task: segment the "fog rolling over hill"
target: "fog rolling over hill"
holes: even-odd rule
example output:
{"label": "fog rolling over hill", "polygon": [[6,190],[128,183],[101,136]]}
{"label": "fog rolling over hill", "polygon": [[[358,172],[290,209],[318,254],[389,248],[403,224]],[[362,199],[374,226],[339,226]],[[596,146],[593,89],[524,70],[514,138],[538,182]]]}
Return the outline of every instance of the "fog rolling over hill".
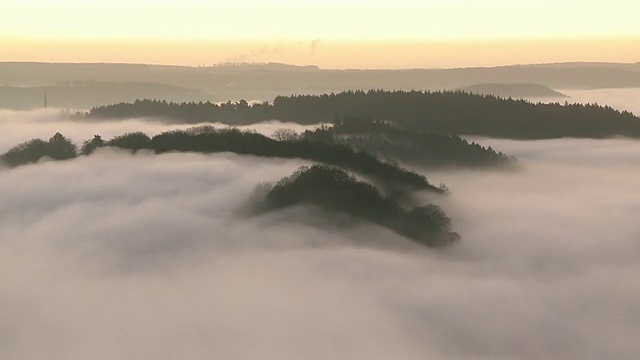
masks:
{"label": "fog rolling over hill", "polygon": [[526,1],[482,0],[329,0],[90,0],[0,0],[0,360],[219,360],[640,360],[640,47],[639,0],[548,0]]}
{"label": "fog rolling over hill", "polygon": [[[640,356],[640,283],[639,210],[640,149],[637,138],[606,138],[640,126],[630,111],[638,111],[638,88],[583,90],[557,88],[582,103],[596,102],[610,106],[543,104],[450,92],[351,92],[340,95],[284,97],[274,103],[172,104],[161,101],[141,101],[98,109],[119,116],[87,117],[51,108],[26,111],[0,109],[0,259],[0,359],[202,359],[502,359],[637,360]],[[597,139],[510,140],[435,131],[447,124],[433,119],[461,120],[459,113],[500,137],[508,126],[529,137],[548,131],[583,129],[590,120]],[[130,81],[143,82],[144,67],[131,66]],[[504,127],[475,122],[499,114]],[[634,72],[634,65],[606,66],[613,71]],[[320,69],[283,67],[279,70],[315,73]],[[593,70],[594,64],[567,64],[567,68]],[[414,114],[437,114],[425,122]],[[87,64],[86,77],[96,70]],[[395,107],[383,106],[390,98]],[[346,109],[361,116],[347,116]]]}
{"label": "fog rolling over hill", "polygon": [[[150,98],[180,101],[197,101],[206,99],[215,102],[240,99],[270,101],[279,95],[302,94],[319,94],[359,89],[416,90],[432,90],[455,89],[476,84],[499,83],[531,83],[543,85],[555,89],[591,89],[640,87],[640,67],[636,64],[598,63],[567,63],[540,65],[521,65],[487,68],[379,70],[336,69],[321,69],[314,66],[296,66],[281,64],[245,64],[202,67],[169,66],[134,64],[86,64],[3,62],[0,67],[0,94],[14,100],[5,102],[0,96],[0,107],[16,109],[30,107],[42,103],[42,87],[54,86],[51,90],[61,94],[61,101],[51,105],[79,109],[121,101]],[[64,96],[66,89],[57,88],[56,83],[92,82],[118,83],[121,89],[117,90],[104,84],[73,100]],[[126,83],[140,83],[179,87],[150,90],[135,88],[142,86]],[[133,99],[122,97],[129,92],[136,95]]]}
{"label": "fog rolling over hill", "polygon": [[460,88],[458,90],[471,93],[497,96],[503,98],[521,98],[525,99],[532,98],[553,98],[557,100],[561,98],[568,98],[565,94],[561,93],[543,85],[537,84],[522,84],[504,83],[491,83],[489,84],[480,84],[472,85]]}
{"label": "fog rolling over hill", "polygon": [[618,89],[613,88],[611,89],[585,90],[561,90],[571,98],[567,101],[573,101],[583,103],[591,103],[606,104],[618,110],[631,112],[637,116],[640,116],[640,88]]}
{"label": "fog rolling over hill", "polygon": [[[525,141],[476,139],[518,157],[525,166],[519,171],[429,171],[429,179],[449,185],[451,196],[421,195],[445,208],[462,240],[452,247],[433,251],[374,224],[357,222],[341,227],[313,207],[296,206],[250,218],[242,214],[256,185],[289,175],[308,161],[223,154],[210,155],[174,153],[158,155],[105,148],[88,157],[58,162],[44,162],[0,171],[0,259],[6,271],[0,273],[2,316],[0,320],[0,357],[24,359],[62,358],[70,354],[82,358],[191,358],[342,359],[437,358],[441,359],[552,358],[575,359],[636,359],[640,351],[640,309],[637,301],[640,248],[638,244],[637,200],[628,194],[639,193],[640,153],[634,140],[569,140]],[[18,128],[10,121],[1,122],[0,129],[11,145],[25,140],[26,131],[84,131],[80,136],[133,123],[123,122],[74,126],[43,116],[31,127]]]}
{"label": "fog rolling over hill", "polygon": [[[209,123],[191,124],[167,124],[152,118],[131,118],[123,121],[97,122],[78,122],[73,116],[63,113],[58,109],[50,108],[30,111],[0,110],[0,130],[4,133],[12,135],[0,137],[0,153],[3,153],[16,144],[33,138],[48,138],[60,130],[63,134],[76,144],[80,144],[98,133],[106,139],[132,131],[140,131],[153,136],[165,131],[180,129],[186,129],[201,125],[212,125],[224,128],[224,124]],[[237,128],[243,130],[254,130],[262,134],[270,136],[277,130],[283,128],[291,129],[300,133],[306,130],[316,129],[321,124],[302,125],[295,123],[290,123],[273,121],[247,126],[238,126]]]}

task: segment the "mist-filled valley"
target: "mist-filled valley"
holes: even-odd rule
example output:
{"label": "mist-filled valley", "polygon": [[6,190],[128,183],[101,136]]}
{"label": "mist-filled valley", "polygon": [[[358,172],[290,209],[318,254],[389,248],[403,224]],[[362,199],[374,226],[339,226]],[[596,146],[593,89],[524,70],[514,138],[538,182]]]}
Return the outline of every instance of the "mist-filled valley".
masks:
{"label": "mist-filled valley", "polygon": [[639,0],[444,1],[386,0],[365,1],[183,0],[3,0],[0,13],[0,360],[211,360],[544,360],[640,360],[640,46]]}
{"label": "mist-filled valley", "polygon": [[[448,247],[431,249],[385,226],[303,203],[256,214],[246,214],[260,184],[277,181],[316,161],[302,159],[218,153],[132,151],[112,146],[101,147],[89,156],[0,168],[0,258],[5,270],[0,277],[0,357],[10,359],[75,358],[173,358],[388,359],[541,359],[636,359],[640,353],[639,259],[640,255],[637,194],[640,190],[640,150],[635,139],[566,139],[523,141],[477,137],[467,139],[517,158],[518,168],[436,168],[399,164],[424,176],[432,184],[446,184],[450,195],[418,190],[411,195],[416,204],[434,203],[445,211],[460,239]],[[152,137],[168,130],[189,129],[195,124],[177,125],[142,119],[84,122],[50,109],[27,112],[4,111],[0,113],[0,153],[32,138],[48,139],[58,131],[78,145],[98,133],[106,139],[140,130]],[[245,126],[269,136],[281,128],[293,128],[299,133],[319,127],[272,122]]]}
{"label": "mist-filled valley", "polygon": [[[139,359],[213,358],[316,359],[637,359],[640,354],[640,287],[639,200],[640,157],[637,89],[560,89],[567,98],[530,98],[536,105],[510,99],[449,92],[352,92],[312,97],[285,97],[270,103],[173,104],[155,100],[103,106],[81,114],[53,107],[31,111],[0,110],[0,260],[5,270],[0,277],[0,359],[122,358]],[[506,91],[554,91],[540,88],[489,84],[473,88]]]}
{"label": "mist-filled valley", "polygon": [[621,111],[625,110],[636,114],[640,114],[640,101],[637,100],[640,96],[640,88],[629,88],[627,89],[612,88],[608,89],[588,90],[563,90],[569,97],[568,101],[583,103],[596,103],[610,106]]}

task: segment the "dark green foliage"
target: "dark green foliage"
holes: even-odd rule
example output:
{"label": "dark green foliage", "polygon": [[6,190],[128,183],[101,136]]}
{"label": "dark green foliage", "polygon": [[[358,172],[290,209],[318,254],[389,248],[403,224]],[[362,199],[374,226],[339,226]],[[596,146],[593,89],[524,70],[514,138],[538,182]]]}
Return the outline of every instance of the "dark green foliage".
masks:
{"label": "dark green foliage", "polygon": [[442,191],[430,184],[425,177],[386,162],[381,161],[371,154],[353,150],[350,146],[339,144],[331,144],[301,140],[288,140],[278,141],[254,132],[237,130],[233,128],[221,129],[210,127],[200,127],[182,131],[173,131],[162,133],[152,138],[147,147],[158,153],[173,151],[186,151],[206,153],[225,152],[269,157],[300,158],[324,163],[344,168],[369,177],[391,190],[398,190],[406,188],[418,190]]}
{"label": "dark green foliage", "polygon": [[359,150],[374,154],[393,161],[398,161],[421,166],[437,167],[452,166],[477,167],[501,167],[515,164],[516,159],[497,152],[490,148],[485,148],[476,143],[470,143],[456,135],[437,134],[404,129],[391,122],[349,117],[341,120],[335,120],[332,128],[324,126],[313,131],[309,130],[302,134],[303,138],[312,141],[316,141],[345,144]]}
{"label": "dark green foliage", "polygon": [[13,147],[1,156],[2,161],[9,166],[16,166],[24,164],[36,162],[43,157],[47,156],[49,151],[49,147],[47,142],[41,139],[33,139],[31,140]]}
{"label": "dark green foliage", "polygon": [[[260,156],[294,158],[302,158],[342,167],[368,176],[385,187],[390,193],[403,193],[404,189],[430,190],[440,193],[446,192],[446,187],[435,187],[420,175],[381,161],[369,154],[356,151],[345,145],[299,140],[286,140],[278,141],[253,132],[245,132],[230,128],[220,129],[205,126],[184,131],[173,131],[160,134],[151,139],[144,133],[129,133],[104,142],[99,135],[85,142],[82,148],[82,154],[89,155],[101,146],[113,146],[131,150],[150,149],[157,153],[172,151],[183,151],[209,153],[218,152],[230,152]],[[338,211],[389,228],[402,235],[429,246],[442,246],[457,241],[458,235],[450,231],[450,219],[435,204],[406,210],[393,198],[383,196],[374,185],[359,181],[343,170],[333,166],[315,165],[310,168],[304,167],[288,178],[284,179],[271,189],[263,188],[266,195],[263,205],[266,211],[301,203],[311,204],[329,211]],[[14,166],[36,162],[45,156],[59,161],[77,157],[77,147],[58,132],[47,142],[40,139],[35,139],[16,146],[0,156],[0,160],[10,166]]]}
{"label": "dark green foliage", "polygon": [[105,142],[104,141],[101,137],[100,135],[96,135],[90,140],[85,141],[81,149],[81,154],[84,155],[89,155],[99,148],[105,146]]}
{"label": "dark green foliage", "polygon": [[391,120],[411,131],[524,139],[535,139],[569,137],[602,138],[616,136],[640,137],[640,119],[629,112],[615,110],[608,106],[603,107],[593,104],[534,104],[523,100],[503,99],[488,95],[476,95],[458,91],[453,92],[391,91],[372,90],[367,92],[361,91],[349,91],[336,94],[285,96],[276,97],[273,104],[263,103],[250,105],[243,101],[235,103],[228,102],[220,105],[209,103],[168,103],[161,101],[142,100],[130,104],[124,103],[94,108],[87,115],[94,118],[119,118],[157,116],[179,122],[222,122],[228,124],[247,124],[273,119],[308,124],[331,121],[335,118],[353,117],[377,120]]}
{"label": "dark green foliage", "polygon": [[48,147],[49,151],[48,156],[56,160],[65,160],[75,158],[77,155],[77,146],[58,132],[53,137],[49,139],[48,143]]}
{"label": "dark green foliage", "polygon": [[245,100],[234,102],[229,101],[220,105],[209,102],[203,102],[177,103],[153,100],[137,100],[133,103],[120,103],[113,105],[95,107],[88,112],[89,117],[105,118],[153,117],[163,119],[177,120],[188,123],[209,122],[219,122],[232,125],[247,124],[259,122],[272,118],[272,107],[266,102],[249,105]]}
{"label": "dark green foliage", "polygon": [[477,135],[504,138],[531,139],[570,137],[603,138],[619,135],[633,137],[640,137],[640,119],[628,112],[619,112],[608,106],[604,107],[592,104],[534,104],[523,100],[503,99],[488,95],[476,95],[458,91],[454,92],[388,91],[350,91],[337,94],[316,96],[306,95],[275,98],[274,103],[275,118],[287,121],[298,121],[302,119],[312,123],[351,116],[393,121],[405,128],[414,131],[424,131],[449,134]]}
{"label": "dark green foliage", "polygon": [[283,179],[274,186],[268,193],[261,206],[263,211],[268,211],[298,204],[307,204],[316,206],[328,211],[338,211],[388,228],[406,237],[432,247],[447,245],[456,241],[460,236],[450,231],[450,220],[440,208],[432,204],[407,210],[401,207],[399,203],[392,199],[385,197],[372,185],[357,180],[341,169],[320,165],[315,165],[311,167],[302,167],[291,176]]}
{"label": "dark green foliage", "polygon": [[[407,190],[427,190],[441,193],[441,189],[430,184],[425,177],[381,160],[370,154],[354,150],[349,146],[338,144],[331,144],[301,140],[288,140],[278,141],[255,132],[243,131],[233,128],[218,129],[208,126],[165,132],[151,138],[141,132],[128,133],[104,142],[98,134],[92,139],[85,142],[82,148],[82,154],[91,154],[97,147],[109,146],[136,151],[146,149],[159,153],[175,151],[207,153],[230,152],[247,155],[288,158],[300,158],[341,167],[368,177],[382,185],[389,191],[401,195]],[[36,161],[45,155],[60,160],[76,156],[76,146],[57,133],[48,144],[39,139],[15,147],[2,157],[5,162],[16,165]]]}
{"label": "dark green foliage", "polygon": [[35,163],[45,156],[57,160],[63,160],[75,158],[77,155],[77,149],[74,144],[59,133],[57,133],[47,141],[40,139],[34,139],[18,145],[12,148],[0,156],[0,160],[6,164],[13,167],[30,163]]}
{"label": "dark green foliage", "polygon": [[144,133],[140,132],[135,132],[131,133],[127,133],[123,135],[117,136],[105,143],[105,146],[110,146],[137,151],[143,149],[148,149],[151,140],[149,136]]}

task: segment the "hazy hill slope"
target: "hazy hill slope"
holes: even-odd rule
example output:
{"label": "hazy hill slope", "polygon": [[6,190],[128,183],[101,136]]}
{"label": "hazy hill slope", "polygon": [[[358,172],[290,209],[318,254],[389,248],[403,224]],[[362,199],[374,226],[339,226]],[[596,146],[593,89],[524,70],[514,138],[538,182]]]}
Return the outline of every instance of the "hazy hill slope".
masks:
{"label": "hazy hill slope", "polygon": [[118,64],[60,64],[38,63],[0,63],[0,85],[21,86],[50,86],[59,82],[78,81],[141,82],[159,83],[199,90],[209,94],[211,101],[225,101],[229,99],[272,100],[276,95],[299,94],[317,94],[359,89],[420,90],[454,89],[475,84],[490,83],[535,83],[556,89],[585,89],[627,87],[640,87],[640,72],[636,64],[587,63],[509,66],[489,68],[384,70],[326,70],[311,66],[305,67],[276,64],[233,66],[200,67]]}
{"label": "hazy hill slope", "polygon": [[139,98],[159,99],[171,101],[205,101],[210,97],[205,92],[176,86],[156,83],[144,83],[126,82],[122,83],[95,81],[70,81],[66,82],[59,82],[54,85],[26,87],[0,86],[0,108],[21,109],[29,109],[40,108],[44,106],[44,96],[46,92],[48,106],[57,108],[80,109],[86,109],[107,103],[132,102]]}
{"label": "hazy hill slope", "polygon": [[566,95],[543,85],[530,83],[489,83],[487,84],[478,84],[460,88],[459,90],[470,93],[486,95],[492,95],[504,98],[558,98],[567,97]]}

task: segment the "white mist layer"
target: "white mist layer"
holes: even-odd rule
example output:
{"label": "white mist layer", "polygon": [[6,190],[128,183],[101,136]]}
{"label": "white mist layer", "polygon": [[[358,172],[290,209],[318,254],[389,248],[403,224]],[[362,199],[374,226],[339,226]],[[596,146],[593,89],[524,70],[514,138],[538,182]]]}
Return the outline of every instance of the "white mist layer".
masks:
{"label": "white mist layer", "polygon": [[574,103],[591,104],[596,103],[603,106],[607,105],[619,111],[627,111],[632,112],[635,116],[640,116],[640,88],[612,88],[610,89],[582,90],[561,90],[559,91],[570,97],[566,99],[552,100],[562,102],[567,101],[570,103]]}
{"label": "white mist layer", "polygon": [[[393,359],[637,359],[640,355],[640,241],[640,181],[640,145],[630,140],[583,140],[517,141],[481,139],[482,143],[519,157],[524,169],[516,172],[480,172],[464,171],[427,173],[432,183],[445,182],[454,194],[438,201],[453,218],[454,228],[462,234],[461,244],[443,251],[428,250],[381,228],[362,224],[346,229],[321,227],[294,220],[313,216],[302,208],[250,219],[239,214],[256,184],[286,176],[305,162],[229,155],[168,154],[159,156],[104,149],[89,157],[0,170],[0,321],[0,359],[92,358],[179,359]],[[177,127],[138,121],[81,125],[15,112],[18,124],[2,119],[2,149],[33,137],[47,137],[58,131],[78,141],[98,133],[106,137],[140,129],[150,134]]]}
{"label": "white mist layer", "polygon": [[[42,109],[44,110],[24,111],[0,110],[0,129],[2,135],[0,139],[0,154],[18,144],[36,138],[47,140],[57,132],[61,133],[79,146],[86,140],[92,139],[94,135],[101,135],[103,139],[107,140],[115,136],[122,135],[127,132],[135,132],[140,131],[152,136],[168,130],[185,129],[203,125],[209,125],[224,128],[229,126],[219,123],[180,124],[166,124],[155,118],[128,119],[117,121],[91,121],[79,119],[75,120],[64,114],[58,109]],[[296,123],[273,121],[269,121],[260,123],[237,127],[243,130],[252,130],[270,137],[278,129],[283,128],[292,129],[299,133],[316,128],[320,125],[301,125]]]}

